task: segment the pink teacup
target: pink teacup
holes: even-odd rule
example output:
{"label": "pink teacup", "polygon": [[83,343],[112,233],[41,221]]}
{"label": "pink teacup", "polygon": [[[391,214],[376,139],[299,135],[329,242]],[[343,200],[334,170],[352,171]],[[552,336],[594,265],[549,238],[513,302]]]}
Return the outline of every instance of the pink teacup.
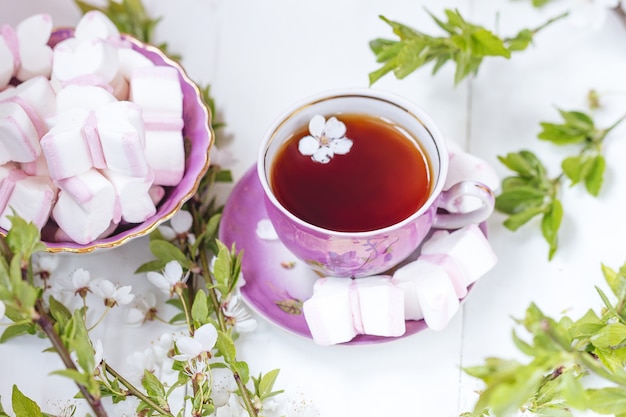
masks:
{"label": "pink teacup", "polygon": [[[420,107],[405,99],[389,93],[370,89],[349,89],[317,95],[292,106],[271,125],[264,137],[259,150],[257,165],[259,177],[264,191],[267,213],[281,242],[296,256],[321,273],[327,276],[361,277],[379,274],[399,264],[415,251],[432,228],[454,229],[486,220],[493,211],[495,195],[487,186],[474,181],[462,181],[443,191],[448,169],[448,155],[444,137],[434,122]],[[330,227],[305,217],[294,206],[288,210],[285,196],[279,196],[274,187],[280,189],[277,178],[272,177],[276,160],[286,158],[284,149],[290,141],[293,150],[297,146],[299,153],[292,154],[291,160],[320,164],[315,169],[327,169],[345,160],[365,142],[353,141],[349,136],[356,131],[348,122],[355,115],[389,124],[400,131],[425,157],[428,182],[421,202],[404,217],[378,227],[362,230],[351,226],[343,227],[340,219],[338,225]],[[314,200],[330,205],[340,197],[364,186],[362,181],[370,183],[395,163],[370,168],[371,172],[355,178],[333,177],[332,182],[341,185],[340,192],[326,198],[323,193]],[[477,209],[469,212],[460,212],[459,207],[469,199],[480,201]],[[361,212],[361,208],[370,204],[362,204],[348,209],[368,220],[370,216]],[[391,139],[386,136],[377,136],[376,141],[382,145],[381,152],[387,152],[384,147]],[[314,189],[315,183],[303,177],[301,182]],[[374,201],[381,210],[390,202]],[[412,186],[412,180],[401,174],[397,176]],[[301,179],[294,177],[296,189]],[[373,185],[372,196],[379,191]],[[313,218],[319,210],[312,208]],[[342,209],[347,207],[339,206],[329,211]],[[373,214],[380,214],[377,208]]]}

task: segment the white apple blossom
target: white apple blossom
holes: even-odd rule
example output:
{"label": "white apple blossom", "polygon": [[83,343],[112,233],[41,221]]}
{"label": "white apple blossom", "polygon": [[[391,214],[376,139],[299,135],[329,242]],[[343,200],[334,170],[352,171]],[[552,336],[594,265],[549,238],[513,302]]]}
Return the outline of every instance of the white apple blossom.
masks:
{"label": "white apple blossom", "polygon": [[6,309],[6,308],[5,304],[1,301],[0,302],[0,320],[4,317]]}
{"label": "white apple blossom", "polygon": [[346,125],[333,116],[326,121],[324,117],[320,115],[316,115],[309,121],[309,131],[310,135],[303,137],[298,144],[298,150],[303,155],[311,156],[312,160],[324,164],[329,163],[335,154],[347,154],[350,150],[353,144],[352,140],[346,137]]}
{"label": "white apple blossom", "polygon": [[104,302],[107,307],[113,307],[117,305],[125,305],[131,303],[135,296],[131,294],[132,286],[117,286],[110,281],[105,279],[101,279],[95,283],[92,288],[93,292],[103,298]]}
{"label": "white apple blossom", "polygon": [[154,320],[157,315],[158,309],[158,301],[156,295],[153,293],[149,292],[138,296],[134,299],[135,302],[133,306],[129,306],[126,310],[126,314],[124,316],[124,322],[131,326],[138,326],[148,321]]}
{"label": "white apple blossom", "polygon": [[213,324],[208,323],[195,330],[193,337],[185,336],[179,338],[174,342],[180,354],[172,356],[176,361],[187,361],[209,353],[213,348],[217,340],[217,330]]}
{"label": "white apple blossom", "polygon": [[251,332],[255,330],[257,326],[257,322],[246,309],[242,304],[238,295],[233,295],[225,306],[223,311],[227,321],[234,327],[235,331],[242,333]]}
{"label": "white apple blossom", "polygon": [[241,403],[241,399],[238,395],[234,394],[230,394],[227,404],[220,407],[216,408],[215,417],[249,417],[249,414]]}
{"label": "white apple blossom", "polygon": [[189,233],[193,223],[193,218],[190,212],[185,210],[180,210],[169,220],[168,224],[159,226],[159,230],[165,239],[171,241],[175,239],[179,239],[188,240],[192,245],[196,237],[191,233]]}
{"label": "white apple blossom", "polygon": [[166,264],[162,273],[151,271],[146,274],[149,281],[164,293],[171,295],[176,291],[177,287],[184,288],[188,276],[183,274],[182,266],[176,261],[171,261]]}

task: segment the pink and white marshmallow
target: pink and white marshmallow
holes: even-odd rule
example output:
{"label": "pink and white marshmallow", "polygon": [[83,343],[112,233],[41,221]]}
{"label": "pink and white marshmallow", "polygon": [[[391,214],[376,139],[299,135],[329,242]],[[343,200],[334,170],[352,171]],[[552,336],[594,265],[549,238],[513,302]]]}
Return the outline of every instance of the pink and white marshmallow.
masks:
{"label": "pink and white marshmallow", "polygon": [[132,177],[109,170],[103,170],[102,173],[111,183],[115,189],[117,200],[117,209],[119,212],[114,215],[114,221],[117,222],[121,220],[128,223],[137,223],[142,222],[156,213],[156,208],[151,196],[150,191],[153,180],[153,176],[141,177]]}
{"label": "pink and white marshmallow", "polygon": [[14,102],[0,102],[0,164],[4,164],[10,161],[17,162],[28,162],[35,161],[41,152],[38,133],[36,128],[28,114],[20,105]]}
{"label": "pink and white marshmallow", "polygon": [[52,211],[52,215],[61,230],[75,242],[81,244],[86,244],[95,240],[111,226],[115,213],[116,197],[113,185],[97,170],[92,169],[84,173],[58,182],[60,189],[57,202]]}
{"label": "pink and white marshmallow", "polygon": [[29,117],[39,136],[42,137],[48,129],[44,120],[56,111],[56,95],[48,79],[42,76],[36,76],[23,82],[14,88],[9,88],[0,93],[0,102],[13,102],[21,106]]}
{"label": "pink and white marshmallow", "polygon": [[303,309],[306,321],[315,342],[321,345],[328,345],[347,342],[353,339],[356,335],[361,334],[394,337],[402,335],[406,330],[404,316],[404,296],[401,289],[394,285],[389,276],[375,276],[358,279],[340,278],[329,277],[320,279],[315,283],[313,296],[304,302]]}
{"label": "pink and white marshmallow", "polygon": [[9,199],[0,215],[0,227],[9,230],[11,227],[10,215],[17,215],[28,222],[32,222],[40,231],[47,222],[49,218],[51,210],[56,200],[57,192],[57,188],[52,182],[49,177],[35,176],[27,176],[25,175],[14,182]]}

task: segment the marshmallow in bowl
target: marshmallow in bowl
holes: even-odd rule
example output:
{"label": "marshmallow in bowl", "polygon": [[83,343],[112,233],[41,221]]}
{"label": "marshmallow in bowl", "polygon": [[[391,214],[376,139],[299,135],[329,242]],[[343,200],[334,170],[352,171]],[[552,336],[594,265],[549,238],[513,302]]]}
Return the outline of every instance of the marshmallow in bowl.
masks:
{"label": "marshmallow in bowl", "polygon": [[7,101],[9,102],[0,102],[0,164],[4,164],[11,161],[16,162],[30,162],[35,160],[41,152],[41,148],[39,142],[39,136],[36,128],[26,111],[18,103]]}
{"label": "marshmallow in bowl", "polygon": [[15,32],[17,44],[19,61],[19,65],[15,73],[16,78],[21,81],[27,80],[36,76],[50,77],[53,53],[52,50],[47,44],[51,34],[53,25],[51,17],[46,14],[36,14],[20,22],[16,27]]}
{"label": "marshmallow in bowl", "polygon": [[145,177],[132,177],[121,174],[111,170],[102,170],[103,175],[110,181],[114,188],[120,213],[113,218],[119,222],[115,217],[120,217],[124,222],[131,223],[137,223],[145,221],[147,218],[155,214],[156,208],[149,192],[153,181],[153,175],[149,175]]}
{"label": "marshmallow in bowl", "polygon": [[81,174],[92,168],[93,164],[90,150],[86,141],[83,135],[83,127],[86,121],[89,116],[89,112],[83,109],[73,109],[58,115],[54,122],[54,126],[42,137],[40,143],[47,162],[49,172],[52,179],[57,181]]}
{"label": "marshmallow in bowl", "polygon": [[[0,207],[2,210],[0,216],[0,227],[8,229],[12,225],[8,216],[17,213],[27,222],[32,222],[40,231],[48,220],[53,205],[56,199],[57,188],[48,177],[38,176],[30,176],[24,175],[14,181],[10,195],[4,207]],[[4,181],[0,186],[1,189],[4,185]]]}
{"label": "marshmallow in bowl", "polygon": [[115,214],[116,198],[115,191],[112,184],[98,171],[94,169],[90,169],[85,173],[59,181],[60,190],[57,201],[52,211],[52,215],[61,230],[75,242],[82,244],[86,244],[95,240],[110,227]]}
{"label": "marshmallow in bowl", "polygon": [[[0,203],[13,199],[16,207],[24,207],[17,180],[35,184],[33,192],[42,188],[39,184],[43,178],[52,186],[51,210],[43,228],[47,236],[86,245],[113,232],[120,223],[140,223],[156,213],[156,208],[166,195],[168,187],[178,185],[185,172],[185,154],[183,133],[182,104],[183,98],[178,69],[168,66],[161,67],[137,50],[133,42],[124,39],[112,22],[99,11],[85,13],[68,39],[64,33],[52,49],[49,45],[52,23],[47,15],[37,15],[21,23],[15,30],[7,26],[0,27]],[[21,208],[15,214],[41,222],[34,212]],[[41,196],[30,195],[40,214],[44,213]],[[130,101],[130,81],[136,79],[136,102]],[[19,58],[22,50],[26,59],[23,66]],[[39,55],[40,60],[31,62],[29,57]],[[146,143],[147,136],[153,140],[149,148]]]}
{"label": "marshmallow in bowl", "polygon": [[328,345],[347,342],[351,340],[358,334],[364,334],[393,337],[402,335],[406,331],[404,317],[404,297],[401,289],[394,285],[389,276],[374,276],[355,279],[327,277],[317,280],[314,286],[313,296],[304,302],[303,309],[306,321],[315,343],[322,345]]}

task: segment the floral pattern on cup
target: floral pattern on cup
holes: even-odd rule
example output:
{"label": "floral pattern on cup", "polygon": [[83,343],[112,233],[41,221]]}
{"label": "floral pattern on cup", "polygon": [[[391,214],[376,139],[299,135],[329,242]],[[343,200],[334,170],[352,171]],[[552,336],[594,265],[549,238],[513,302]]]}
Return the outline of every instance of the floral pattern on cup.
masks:
{"label": "floral pattern on cup", "polygon": [[325,164],[329,162],[335,154],[343,155],[348,153],[352,147],[353,141],[345,136],[346,132],[346,125],[333,116],[327,120],[321,115],[314,115],[309,122],[309,133],[311,134],[300,139],[298,149],[302,155],[310,156],[313,161]]}

